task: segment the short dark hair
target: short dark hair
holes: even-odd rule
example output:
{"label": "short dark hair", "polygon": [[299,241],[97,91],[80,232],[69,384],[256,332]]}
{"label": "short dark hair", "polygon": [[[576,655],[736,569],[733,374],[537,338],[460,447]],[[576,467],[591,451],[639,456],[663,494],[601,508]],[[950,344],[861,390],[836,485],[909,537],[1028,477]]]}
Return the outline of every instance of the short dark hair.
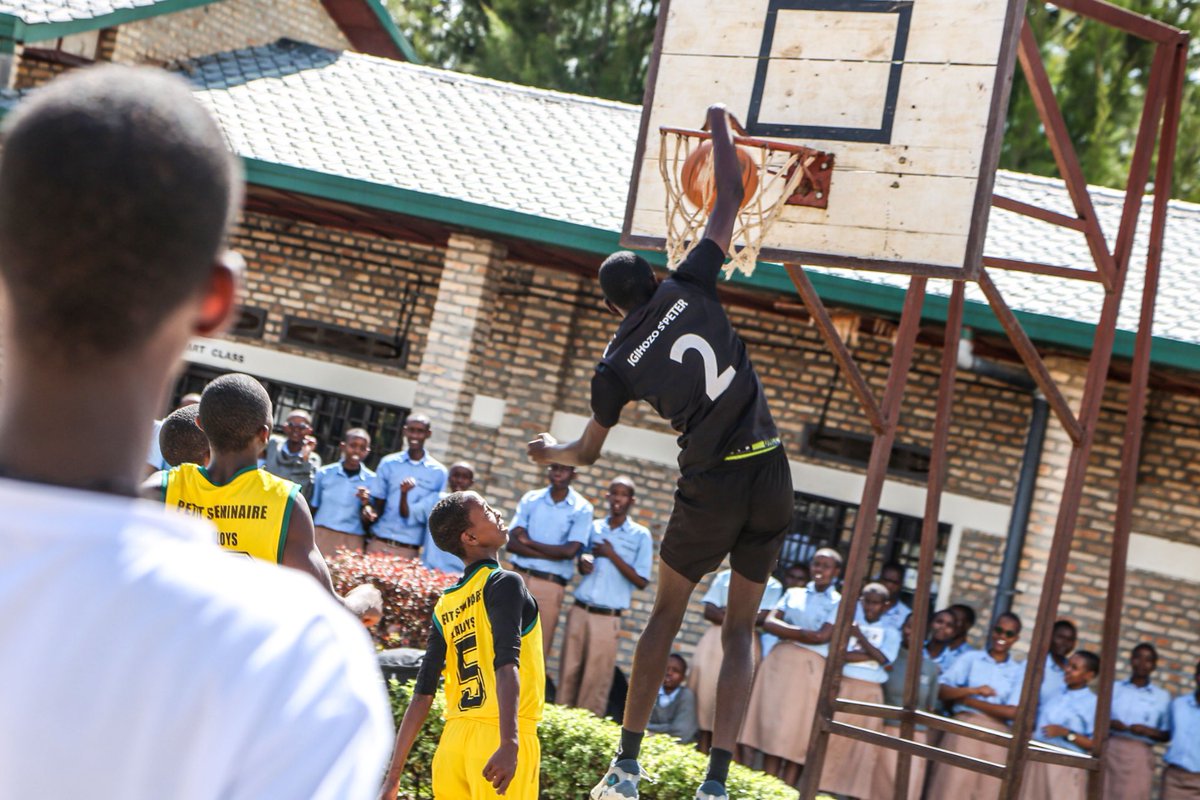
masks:
{"label": "short dark hair", "polygon": [[214,450],[227,452],[239,450],[247,446],[265,425],[270,425],[272,417],[272,404],[269,396],[261,384],[251,376],[239,373],[229,373],[216,378],[205,387],[199,406],[199,419]]}
{"label": "short dark hair", "polygon": [[1024,629],[1022,621],[1018,615],[1011,611],[1007,611],[1000,614],[996,617],[996,622],[1006,619],[1010,620],[1016,623],[1018,630]]}
{"label": "short dark hair", "polygon": [[206,434],[196,424],[199,414],[199,404],[193,404],[177,409],[164,419],[159,432],[159,445],[163,460],[172,468],[183,463],[206,464],[210,453],[210,445]]}
{"label": "short dark hair", "polygon": [[615,306],[623,311],[629,312],[641,306],[653,296],[657,283],[654,273],[649,263],[642,257],[630,251],[619,251],[609,256],[600,266],[598,276],[601,289],[606,299]]}
{"label": "short dark hair", "polygon": [[966,626],[968,629],[974,626],[977,620],[977,616],[974,608],[969,605],[960,603],[951,605],[946,609],[953,613],[959,610],[965,618],[967,622]]}
{"label": "short dark hair", "polygon": [[688,663],[684,657],[676,651],[669,654],[668,659],[676,659],[681,665],[686,676],[688,670]]}
{"label": "short dark hair", "polygon": [[454,492],[439,501],[430,512],[428,524],[433,541],[442,550],[462,558],[466,554],[460,537],[470,526],[470,512],[473,504],[482,504],[482,498],[472,490],[464,492]]}
{"label": "short dark hair", "polygon": [[1075,624],[1069,620],[1065,619],[1061,619],[1054,622],[1053,630],[1057,630],[1061,628],[1069,629],[1076,637],[1078,634],[1077,628]]}
{"label": "short dark hair", "polygon": [[240,173],[212,116],[192,97],[185,81],[156,68],[107,65],[75,70],[30,94],[5,121],[0,169],[0,270],[12,300],[8,305],[19,339],[44,351],[113,355],[147,340],[174,310],[207,284],[240,201]]}
{"label": "short dark hair", "polygon": [[899,574],[901,582],[903,581],[906,575],[907,571],[906,567],[898,562],[894,561],[889,561],[880,568],[879,575],[881,578],[885,572],[895,572]]}
{"label": "short dark hair", "polygon": [[1091,651],[1085,650],[1078,650],[1072,655],[1081,657],[1085,662],[1089,670],[1094,674],[1098,675],[1100,670],[1101,661],[1098,655]]}
{"label": "short dark hair", "polygon": [[1131,651],[1131,655],[1135,655],[1138,651],[1145,650],[1149,651],[1153,658],[1157,661],[1158,657],[1158,652],[1154,644],[1147,642],[1143,642],[1134,646]]}

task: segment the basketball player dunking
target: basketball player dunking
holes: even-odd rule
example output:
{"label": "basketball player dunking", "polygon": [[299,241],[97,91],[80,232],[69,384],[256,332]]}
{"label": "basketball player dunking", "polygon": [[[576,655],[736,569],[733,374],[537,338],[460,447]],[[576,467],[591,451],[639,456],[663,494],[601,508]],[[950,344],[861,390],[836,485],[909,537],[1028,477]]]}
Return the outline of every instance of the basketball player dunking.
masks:
{"label": "basketball player dunking", "polygon": [[644,774],[636,760],[674,638],[696,584],[728,556],[733,571],[722,634],[725,656],[719,676],[713,739],[708,772],[695,797],[699,800],[727,800],[725,784],[736,738],[745,711],[753,672],[752,645],[755,622],[766,579],[793,514],[793,492],[788,464],[759,379],[720,302],[716,282],[731,242],[733,228],[745,192],[725,106],[715,104],[709,111],[716,199],[702,240],[671,275],[659,283],[647,261],[631,252],[615,252],[600,266],[599,281],[609,309],[623,318],[592,378],[592,417],[579,440],[559,445],[546,433],[529,444],[528,453],[535,462],[589,465],[598,459],[603,443],[627,402],[644,399],[680,433],[679,477],[673,510],[661,546],[661,564],[654,608],[636,649],[619,750],[605,778],[590,792],[593,800],[638,798],[637,783]]}

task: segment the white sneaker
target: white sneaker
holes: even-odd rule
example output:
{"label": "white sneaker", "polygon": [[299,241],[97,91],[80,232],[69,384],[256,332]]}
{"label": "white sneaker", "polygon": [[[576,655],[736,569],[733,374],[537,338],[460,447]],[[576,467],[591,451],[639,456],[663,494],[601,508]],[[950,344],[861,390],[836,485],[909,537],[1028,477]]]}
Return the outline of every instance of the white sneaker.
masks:
{"label": "white sneaker", "polygon": [[729,800],[729,797],[724,786],[716,781],[705,781],[697,790],[694,800]]}
{"label": "white sneaker", "polygon": [[635,760],[631,759],[618,760],[614,759],[603,779],[591,790],[590,795],[591,800],[636,800],[639,796],[637,784],[645,775]]}

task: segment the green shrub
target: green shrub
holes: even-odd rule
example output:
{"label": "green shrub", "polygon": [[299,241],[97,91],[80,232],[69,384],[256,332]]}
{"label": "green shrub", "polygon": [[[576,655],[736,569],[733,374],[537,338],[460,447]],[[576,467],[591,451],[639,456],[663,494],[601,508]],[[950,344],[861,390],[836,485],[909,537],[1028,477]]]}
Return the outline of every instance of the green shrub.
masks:
{"label": "green shrub", "polygon": [[[542,754],[539,800],[579,800],[598,781],[608,767],[619,738],[620,725],[582,710],[547,704],[539,732]],[[639,788],[642,800],[687,800],[692,797],[706,770],[707,759],[691,746],[679,744],[666,735],[649,735],[643,743],[640,764],[658,781],[652,784],[643,780]],[[431,782],[432,758],[442,731],[443,696],[439,694],[406,767],[401,796],[408,800],[427,800],[432,797]],[[740,800],[795,800],[797,793],[777,779],[735,764],[731,766],[727,787],[731,796]],[[401,685],[392,680],[390,688],[397,726],[411,697],[411,684]]]}
{"label": "green shrub", "polygon": [[370,632],[376,643],[384,647],[413,647],[424,649],[434,606],[446,588],[456,582],[460,576],[427,569],[418,561],[380,554],[367,554],[341,549],[328,562],[335,589],[340,595],[363,583],[372,583],[382,592],[384,609],[382,621]]}

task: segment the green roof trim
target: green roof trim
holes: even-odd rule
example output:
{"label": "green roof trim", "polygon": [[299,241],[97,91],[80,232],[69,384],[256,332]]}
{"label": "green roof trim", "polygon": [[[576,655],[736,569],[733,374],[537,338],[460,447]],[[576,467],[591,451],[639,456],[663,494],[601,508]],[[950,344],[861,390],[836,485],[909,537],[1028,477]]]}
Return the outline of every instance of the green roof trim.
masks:
{"label": "green roof trim", "polygon": [[163,0],[156,3],[119,10],[95,17],[58,22],[38,23],[29,24],[14,14],[0,14],[0,39],[24,42],[38,42],[109,27],[211,4],[214,0]]}
{"label": "green roof trim", "polygon": [[419,57],[411,43],[396,24],[394,19],[384,4],[382,0],[363,0],[376,16],[382,26],[394,42],[409,63],[423,65],[423,60]]}
{"label": "green roof trim", "polygon": [[[514,237],[604,256],[620,248],[619,233],[441,196],[252,159],[243,159],[249,183],[383,210],[498,235]],[[810,279],[820,296],[829,304],[897,316],[903,307],[905,289],[810,271]],[[1090,353],[1096,328],[1087,323],[1016,310],[1015,314],[1033,341]],[[1200,363],[1200,345],[1155,337],[1152,348],[1152,360],[1156,365],[1194,371]],[[730,281],[742,287],[790,295],[796,290],[778,265],[762,263],[751,278],[738,274]],[[986,304],[967,300],[963,325],[981,331],[1004,334],[1000,323]],[[945,322],[949,298],[931,294],[926,297],[922,318],[932,322]],[[1132,332],[1117,330],[1113,354],[1124,359],[1132,359],[1135,337]],[[665,265],[665,255],[656,251],[645,254],[652,263]]]}

